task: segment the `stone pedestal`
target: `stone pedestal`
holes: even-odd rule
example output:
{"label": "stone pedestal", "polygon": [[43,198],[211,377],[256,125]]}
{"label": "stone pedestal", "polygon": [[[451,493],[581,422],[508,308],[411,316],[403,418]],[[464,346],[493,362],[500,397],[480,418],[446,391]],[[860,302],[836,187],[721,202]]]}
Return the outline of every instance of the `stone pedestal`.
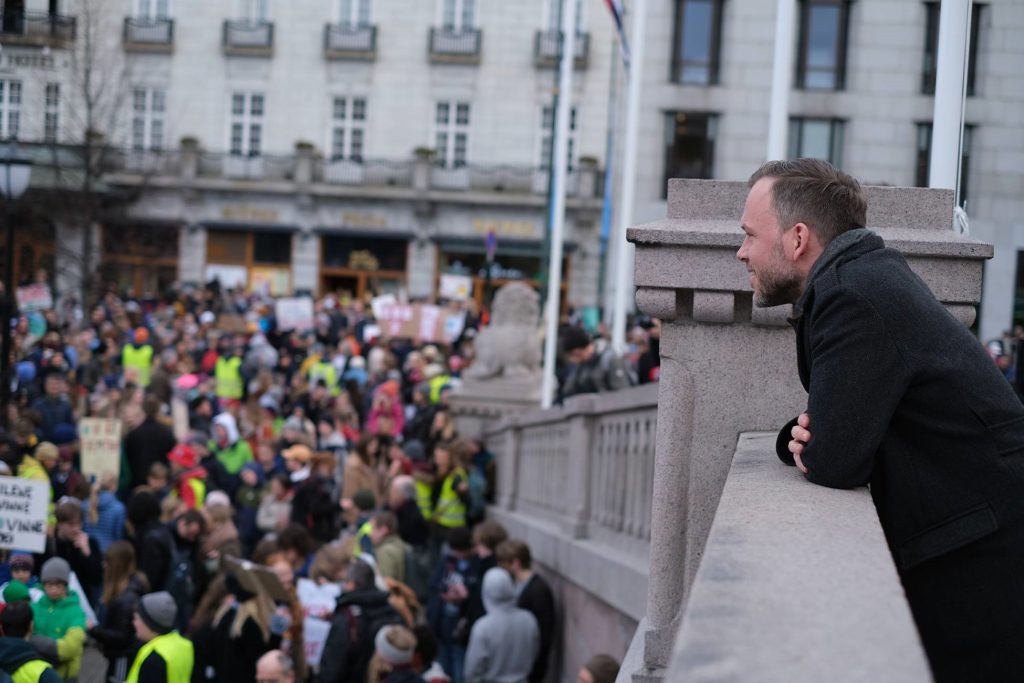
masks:
{"label": "stone pedestal", "polygon": [[[741,242],[740,218],[748,188],[744,182],[672,180],[669,187],[668,220],[629,229],[628,239],[636,245],[635,277],[637,305],[644,313],[662,319],[661,362],[647,616],[643,634],[643,667],[629,672],[636,681],[660,678],[668,663],[681,610],[700,561],[740,431],[775,431],[806,407],[806,395],[798,381],[793,333],[785,320],[792,307],[754,308],[747,271],[734,255]],[[868,226],[907,255],[909,263],[953,314],[968,324],[974,319],[974,303],[980,299],[981,263],[993,253],[989,246],[952,233],[952,192],[943,190],[868,187]]]}
{"label": "stone pedestal", "polygon": [[483,380],[465,379],[462,384],[450,397],[450,404],[459,434],[466,437],[481,439],[503,419],[537,409],[540,404],[541,377],[539,373],[519,378],[500,378]]}

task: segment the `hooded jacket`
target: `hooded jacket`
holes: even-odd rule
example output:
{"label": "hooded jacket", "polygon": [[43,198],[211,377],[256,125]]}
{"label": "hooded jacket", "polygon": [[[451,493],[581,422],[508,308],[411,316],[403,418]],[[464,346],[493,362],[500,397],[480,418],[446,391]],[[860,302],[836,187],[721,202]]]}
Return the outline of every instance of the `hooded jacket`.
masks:
{"label": "hooded jacket", "polygon": [[213,418],[214,427],[219,426],[223,427],[227,434],[227,445],[222,447],[219,443],[215,443],[212,449],[215,453],[218,460],[224,467],[228,474],[234,476],[238,475],[244,465],[253,460],[252,450],[248,443],[240,439],[239,431],[234,416],[228,413],[222,413]]}
{"label": "hooded jacket", "polygon": [[388,593],[375,589],[362,589],[343,594],[339,599],[322,655],[317,683],[335,683],[360,682],[366,680],[367,667],[374,652],[374,639],[378,631],[385,625],[402,623],[402,618],[389,602]]}
{"label": "hooded jacket", "polygon": [[56,641],[57,659],[60,663],[57,669],[58,674],[64,679],[76,677],[81,667],[85,636],[85,615],[80,605],[79,598],[75,591],[69,590],[66,597],[54,603],[45,593],[40,600],[32,605],[34,620],[33,634]]}
{"label": "hooded jacket", "polygon": [[515,606],[516,592],[510,575],[505,569],[493,568],[486,573],[483,580],[482,597],[488,613],[477,621],[472,628],[465,663],[464,675],[466,683],[521,683],[527,681],[539,650],[539,628],[534,616],[528,612]]}
{"label": "hooded jacket", "polygon": [[[13,675],[19,669],[30,662],[36,661],[45,662],[30,642],[18,638],[0,637],[0,669],[9,675]],[[48,667],[39,675],[38,683],[61,683],[61,678],[52,668]]]}

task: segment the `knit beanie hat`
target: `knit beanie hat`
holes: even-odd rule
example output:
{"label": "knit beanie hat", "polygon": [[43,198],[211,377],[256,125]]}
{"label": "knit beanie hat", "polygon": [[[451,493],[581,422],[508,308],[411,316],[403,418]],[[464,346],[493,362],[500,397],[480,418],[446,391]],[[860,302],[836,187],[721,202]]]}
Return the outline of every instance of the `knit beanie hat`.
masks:
{"label": "knit beanie hat", "polygon": [[27,586],[23,582],[12,580],[6,586],[3,591],[3,595],[5,603],[11,603],[30,600],[30,594]]}
{"label": "knit beanie hat", "polygon": [[9,562],[11,570],[23,569],[30,571],[34,571],[35,565],[34,560],[32,555],[25,553],[17,553],[12,555]]}
{"label": "knit beanie hat", "polygon": [[71,569],[67,561],[58,557],[53,557],[46,561],[43,565],[40,572],[40,582],[44,584],[53,581],[60,581],[66,584],[69,583]]}
{"label": "knit beanie hat", "polygon": [[381,627],[375,638],[376,652],[383,662],[395,666],[399,666],[411,664],[415,652],[416,642],[415,636],[406,627],[396,625]]}
{"label": "knit beanie hat", "polygon": [[173,630],[177,613],[177,606],[172,596],[167,591],[161,591],[143,596],[139,603],[138,612],[141,619],[149,628],[158,633],[167,633]]}

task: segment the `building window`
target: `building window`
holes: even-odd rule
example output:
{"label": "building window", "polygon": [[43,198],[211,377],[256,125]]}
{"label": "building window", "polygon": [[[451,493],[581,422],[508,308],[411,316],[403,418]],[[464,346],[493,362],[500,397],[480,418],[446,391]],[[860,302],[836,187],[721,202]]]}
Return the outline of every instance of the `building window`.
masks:
{"label": "building window", "polygon": [[350,98],[336,96],[333,100],[331,142],[331,159],[336,161],[346,159],[357,162],[363,162],[364,135],[366,116],[366,102],[365,98],[356,97]]}
{"label": "building window", "polygon": [[441,0],[441,26],[446,29],[453,30],[470,29],[474,27],[475,13],[475,0]]}
{"label": "building window", "polygon": [[[551,167],[553,149],[552,145],[555,114],[554,108],[546,105],[542,110],[542,123],[539,167],[548,171]],[[572,107],[570,111],[570,119],[568,145],[567,168],[570,173],[575,167],[575,155],[577,132],[577,107]]]}
{"label": "building window", "polygon": [[[560,13],[562,2],[561,0],[548,0],[545,14],[546,24],[549,31],[561,31],[561,15]],[[576,7],[575,26],[577,34],[583,32],[583,15],[585,6],[582,0],[576,0]]]}
{"label": "building window", "polygon": [[269,21],[269,0],[241,0],[241,16],[238,18],[256,23]]}
{"label": "building window", "polygon": [[370,0],[340,0],[339,24],[355,27],[365,27],[371,25],[370,10]]}
{"label": "building window", "polygon": [[814,158],[828,161],[837,168],[841,168],[842,164],[843,130],[843,121],[835,119],[793,118],[790,120],[789,141],[789,158],[793,159],[802,158]]}
{"label": "building window", "polygon": [[796,87],[806,89],[840,90],[844,88],[850,0],[804,0],[801,4],[799,49],[797,63]]}
{"label": "building window", "polygon": [[0,80],[0,139],[16,139],[19,133],[22,85],[21,81],[13,80]]}
{"label": "building window", "polygon": [[137,151],[148,150],[159,150],[163,148],[165,105],[165,94],[163,90],[144,88],[137,88],[133,90],[132,121],[132,148]]}
{"label": "building window", "polygon": [[45,91],[44,128],[44,141],[50,143],[57,142],[59,131],[60,86],[56,83],[47,83]]}
{"label": "building window", "polygon": [[261,155],[264,108],[264,95],[256,93],[233,93],[231,103],[230,154],[237,156],[247,156],[254,157]]}
{"label": "building window", "polygon": [[470,106],[468,102],[437,102],[435,118],[436,142],[435,152],[437,165],[446,168],[457,168],[465,166],[467,162],[470,119]]}
{"label": "building window", "polygon": [[[932,123],[917,123],[917,152],[915,185],[919,187],[928,187],[929,183],[932,130]],[[972,141],[975,127],[971,125],[965,125],[963,131],[958,192],[960,206],[965,206],[967,199],[968,181]]]}
{"label": "building window", "polygon": [[713,178],[714,145],[717,129],[717,115],[706,113],[678,112],[669,112],[666,117],[665,140],[665,171],[663,180],[662,197],[667,196],[667,181],[672,178],[685,178],[708,179]]}
{"label": "building window", "polygon": [[673,46],[671,80],[676,83],[698,85],[711,85],[719,83],[719,68],[722,22],[722,0],[676,0],[675,15],[675,35]]}
{"label": "building window", "polygon": [[170,0],[138,0],[136,17],[142,19],[148,19],[152,20],[169,18],[170,14],[169,4]]}
{"label": "building window", "polygon": [[[926,2],[925,43],[922,78],[922,94],[935,94],[940,6],[940,2]],[[967,96],[974,96],[976,89],[976,76],[979,33],[985,5],[974,3],[972,7],[970,41],[968,53],[968,65],[966,91]]]}

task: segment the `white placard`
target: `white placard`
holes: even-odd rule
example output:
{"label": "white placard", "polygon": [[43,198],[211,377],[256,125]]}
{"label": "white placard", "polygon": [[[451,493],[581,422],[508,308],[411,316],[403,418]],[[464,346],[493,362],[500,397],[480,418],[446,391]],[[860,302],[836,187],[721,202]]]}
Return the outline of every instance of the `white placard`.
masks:
{"label": "white placard", "polygon": [[248,285],[248,270],[245,266],[214,264],[207,264],[205,271],[205,278],[206,282],[210,282],[217,279],[223,289],[246,289]]}
{"label": "white placard", "polygon": [[341,593],[340,586],[332,583],[318,584],[308,578],[302,578],[297,581],[296,588],[296,594],[305,616],[323,618],[328,617],[335,612],[337,600]]}
{"label": "white placard", "polygon": [[5,476],[0,476],[0,548],[31,551],[37,553],[45,552],[48,513],[51,491],[50,483]]}
{"label": "white placard", "polygon": [[117,419],[97,418],[84,418],[79,421],[79,436],[81,443],[81,473],[87,477],[94,474],[98,479],[104,472],[110,472],[119,476],[121,457],[121,443],[122,421]]}
{"label": "white placard", "polygon": [[284,331],[296,330],[303,331],[312,329],[314,325],[314,309],[312,299],[306,297],[278,298],[275,303],[275,315],[278,329]]}
{"label": "white placard", "polygon": [[471,276],[447,274],[442,274],[440,278],[439,297],[454,301],[466,301],[472,296],[473,288],[473,281]]}
{"label": "white placard", "polygon": [[304,619],[304,641],[306,661],[311,668],[318,670],[324,647],[330,631],[331,624],[327,621],[312,617],[308,617]]}
{"label": "white placard", "polygon": [[371,307],[374,316],[378,321],[384,317],[386,308],[397,304],[398,300],[395,295],[391,293],[387,293],[373,298],[371,301]]}

